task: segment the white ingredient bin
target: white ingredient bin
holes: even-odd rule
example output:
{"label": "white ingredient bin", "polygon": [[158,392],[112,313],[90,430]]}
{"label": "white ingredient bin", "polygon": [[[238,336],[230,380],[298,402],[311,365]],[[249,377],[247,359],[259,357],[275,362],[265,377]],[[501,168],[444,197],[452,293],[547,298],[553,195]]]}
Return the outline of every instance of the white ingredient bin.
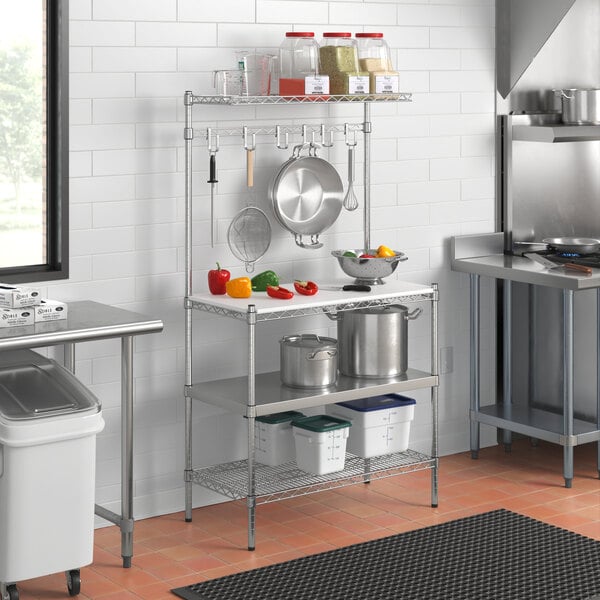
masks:
{"label": "white ingredient bin", "polygon": [[344,470],[345,462],[346,444],[351,423],[346,420],[326,415],[317,415],[293,420],[292,424],[295,443],[297,465],[301,470],[318,475]]}
{"label": "white ingredient bin", "polygon": [[75,376],[57,363],[29,350],[14,352],[0,352],[0,581],[3,588],[8,588],[10,598],[19,597],[14,582],[63,571],[67,572],[67,585],[72,596],[78,593],[80,584],[79,568],[93,562],[96,436],[104,427],[99,401]]}
{"label": "white ingredient bin", "polygon": [[295,460],[295,447],[292,429],[292,420],[304,417],[303,413],[296,411],[288,411],[280,413],[257,417],[255,421],[255,461],[271,466],[276,466]]}
{"label": "white ingredient bin", "polygon": [[348,452],[357,456],[364,458],[405,451],[408,447],[411,423],[414,417],[415,400],[398,394],[389,394],[380,396],[372,397],[330,405],[327,408],[327,412],[333,416],[351,421],[352,427],[347,445]]}

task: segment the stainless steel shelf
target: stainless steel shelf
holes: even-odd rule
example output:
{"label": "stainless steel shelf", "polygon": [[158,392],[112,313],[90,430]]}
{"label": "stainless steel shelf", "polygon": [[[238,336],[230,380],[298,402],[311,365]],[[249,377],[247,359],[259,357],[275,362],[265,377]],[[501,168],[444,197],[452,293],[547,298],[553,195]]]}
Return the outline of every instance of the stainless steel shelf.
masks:
{"label": "stainless steel shelf", "polygon": [[[436,462],[436,458],[411,450],[405,452],[364,459],[350,454],[346,455],[344,470],[324,475],[313,475],[297,468],[296,463],[288,463],[276,467],[272,467],[256,463],[254,467],[256,487],[256,504],[263,504],[364,482],[367,478],[373,480],[390,477],[405,473],[434,468]],[[233,499],[241,499],[246,497],[248,492],[248,464],[246,460],[239,461],[193,470],[191,476],[193,482]]]}
{"label": "stainless steel shelf", "polygon": [[555,124],[551,125],[514,125],[512,129],[513,141],[524,141],[548,143],[573,142],[584,141],[593,141],[600,140],[600,125],[566,125]]}
{"label": "stainless steel shelf", "polygon": [[384,394],[428,388],[438,385],[438,377],[422,371],[409,368],[405,376],[386,379],[374,379],[356,378],[340,375],[335,386],[317,389],[296,389],[282,385],[279,371],[255,375],[255,391],[256,405],[253,411],[247,406],[248,396],[248,376],[195,384],[189,388],[190,397],[207,403],[225,408],[232,412],[246,416],[260,416],[290,410],[297,410]]}
{"label": "stainless steel shelf", "polygon": [[354,103],[377,102],[408,102],[412,101],[412,93],[403,92],[396,94],[343,95],[330,95],[321,97],[317,96],[219,96],[209,95],[191,95],[192,104],[215,105],[245,105],[284,104],[307,103],[312,104],[356,102]]}
{"label": "stainless steel shelf", "polygon": [[600,440],[600,431],[597,424],[579,419],[573,419],[573,436],[569,440],[563,433],[563,415],[540,409],[512,406],[505,408],[502,404],[481,407],[478,412],[471,411],[471,416],[473,420],[521,434],[566,446],[571,446]]}

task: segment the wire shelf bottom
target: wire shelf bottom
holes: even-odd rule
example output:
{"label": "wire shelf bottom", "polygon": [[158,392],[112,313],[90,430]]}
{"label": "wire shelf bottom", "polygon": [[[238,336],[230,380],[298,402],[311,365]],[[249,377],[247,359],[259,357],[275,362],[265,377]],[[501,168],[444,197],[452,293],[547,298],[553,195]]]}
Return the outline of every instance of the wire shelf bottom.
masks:
{"label": "wire shelf bottom", "polygon": [[[274,467],[255,463],[255,476],[256,504],[262,504],[347,486],[371,480],[381,479],[416,471],[435,468],[437,462],[435,458],[412,450],[408,451],[365,459],[346,453],[345,470],[323,475],[314,475],[298,469],[295,463],[288,463]],[[241,460],[234,462],[192,470],[191,475],[192,482],[235,500],[247,497],[248,460]]]}

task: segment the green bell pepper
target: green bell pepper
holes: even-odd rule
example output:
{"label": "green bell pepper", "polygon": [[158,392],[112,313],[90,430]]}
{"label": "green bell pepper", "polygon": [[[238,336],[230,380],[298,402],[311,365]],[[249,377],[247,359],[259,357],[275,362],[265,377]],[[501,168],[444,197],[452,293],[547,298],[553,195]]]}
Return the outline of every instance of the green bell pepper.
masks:
{"label": "green bell pepper", "polygon": [[252,291],[266,291],[267,286],[279,286],[279,279],[276,273],[272,270],[268,270],[258,274],[251,279]]}

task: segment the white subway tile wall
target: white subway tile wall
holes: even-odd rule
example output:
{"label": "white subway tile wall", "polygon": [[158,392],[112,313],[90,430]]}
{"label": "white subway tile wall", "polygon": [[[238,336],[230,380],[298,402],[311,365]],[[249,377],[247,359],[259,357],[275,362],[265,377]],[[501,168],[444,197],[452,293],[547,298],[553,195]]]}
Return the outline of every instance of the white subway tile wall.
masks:
{"label": "white subway tile wall", "polygon": [[[445,454],[468,449],[468,277],[449,271],[448,240],[453,235],[494,230],[494,0],[145,0],[73,0],[70,7],[71,279],[45,284],[48,296],[64,300],[94,299],[158,317],[166,323],[164,333],[135,340],[135,516],[139,518],[183,508],[184,218],[183,92],[188,89],[199,95],[213,93],[212,70],[236,67],[234,50],[255,48],[275,53],[287,30],[313,30],[319,39],[324,31],[382,31],[390,45],[403,91],[414,92],[413,102],[373,107],[372,245],[384,243],[405,251],[410,259],[398,267],[396,276],[420,283],[440,283],[440,347],[454,347],[454,371],[441,377],[440,405],[441,452]],[[245,157],[240,138],[222,138],[218,156],[219,176],[215,206],[217,239],[214,249],[209,246],[209,194],[204,130],[217,125],[361,122],[362,109],[353,106],[194,107],[194,288],[206,291],[206,273],[218,261],[236,276],[246,273],[227,248],[226,231],[233,214],[250,202],[262,207],[271,215],[274,242],[256,269],[274,268],[286,279],[342,277],[329,250],[362,245],[362,211],[343,212],[335,225],[323,235],[324,249],[309,252],[296,247],[291,236],[274,221],[265,194],[270,177],[291,152],[276,149],[273,139],[259,136],[256,154],[256,185],[251,195],[245,185]],[[120,468],[118,455],[120,374],[118,342],[102,342],[78,346],[77,373],[103,401],[107,427],[98,440],[97,500],[119,511]],[[245,325],[203,314],[194,316],[194,363],[197,381],[245,373]],[[246,434],[243,420],[212,406],[194,404],[195,462],[209,464],[244,456]],[[336,334],[329,321],[317,318],[264,324],[258,332],[258,370],[278,369],[278,337],[300,330]],[[482,282],[483,403],[493,400],[493,286]],[[415,365],[428,368],[428,319],[411,323],[410,352]],[[346,181],[347,155],[343,138],[336,138],[334,148],[326,154]],[[427,449],[427,420],[420,419],[414,446]],[[194,504],[214,502],[218,497],[196,487]],[[357,189],[362,206],[362,169],[357,161]],[[427,394],[419,394],[421,408],[427,413]],[[493,443],[493,431],[484,431],[484,443]],[[356,161],[363,159],[360,137]]]}

